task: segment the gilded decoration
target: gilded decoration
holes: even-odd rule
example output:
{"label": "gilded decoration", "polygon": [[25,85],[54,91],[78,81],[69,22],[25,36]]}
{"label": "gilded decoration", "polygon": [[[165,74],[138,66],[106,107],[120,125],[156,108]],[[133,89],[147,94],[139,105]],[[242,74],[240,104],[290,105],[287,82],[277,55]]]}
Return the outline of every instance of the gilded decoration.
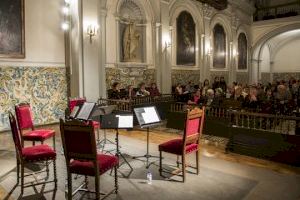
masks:
{"label": "gilded decoration", "polygon": [[58,122],[59,118],[64,116],[64,112],[67,105],[67,93],[66,70],[65,68],[53,67],[1,67],[0,70],[0,131],[9,128],[7,112],[10,111],[14,112],[14,105],[23,102],[30,102],[33,111],[34,123],[37,124],[44,124]]}

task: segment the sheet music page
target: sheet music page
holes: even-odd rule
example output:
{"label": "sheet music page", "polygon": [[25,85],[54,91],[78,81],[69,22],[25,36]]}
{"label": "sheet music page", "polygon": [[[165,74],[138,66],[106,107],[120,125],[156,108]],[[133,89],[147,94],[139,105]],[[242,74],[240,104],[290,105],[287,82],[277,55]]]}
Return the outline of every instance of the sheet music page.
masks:
{"label": "sheet music page", "polygon": [[95,105],[95,103],[93,103],[85,102],[81,108],[81,109],[78,114],[77,117],[78,119],[87,120],[88,120],[89,117],[91,113],[92,112]]}
{"label": "sheet music page", "polygon": [[142,113],[143,120],[144,118],[145,124],[147,124],[157,122],[159,122],[160,121],[156,111],[154,107],[146,107],[148,108],[144,108],[144,111],[146,112]]}
{"label": "sheet music page", "polygon": [[72,111],[70,115],[71,118],[75,118],[75,117],[79,110],[79,106],[75,106]]}
{"label": "sheet music page", "polygon": [[133,115],[123,115],[125,116],[120,115],[116,115],[116,116],[118,119],[118,128],[132,128],[133,126]]}

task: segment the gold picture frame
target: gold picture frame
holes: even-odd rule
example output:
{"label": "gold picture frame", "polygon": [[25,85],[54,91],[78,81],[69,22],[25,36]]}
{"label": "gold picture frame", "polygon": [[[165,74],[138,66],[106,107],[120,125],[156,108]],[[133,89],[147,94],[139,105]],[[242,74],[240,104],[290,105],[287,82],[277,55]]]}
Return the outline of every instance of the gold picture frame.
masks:
{"label": "gold picture frame", "polygon": [[1,0],[0,3],[0,58],[25,58],[25,19],[24,0]]}

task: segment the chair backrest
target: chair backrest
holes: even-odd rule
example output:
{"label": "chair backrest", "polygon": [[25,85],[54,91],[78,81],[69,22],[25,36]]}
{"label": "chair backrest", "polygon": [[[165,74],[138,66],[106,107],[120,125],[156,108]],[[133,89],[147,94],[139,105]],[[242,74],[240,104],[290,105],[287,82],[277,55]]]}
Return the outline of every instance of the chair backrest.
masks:
{"label": "chair backrest", "polygon": [[200,141],[200,137],[202,134],[203,127],[205,115],[205,107],[204,107],[201,109],[197,107],[187,111],[185,126],[183,138],[184,143],[184,147],[189,144],[195,143],[199,143]]}
{"label": "chair backrest", "polygon": [[79,98],[69,99],[69,109],[71,113],[73,109],[73,108],[78,105],[82,104],[87,101],[86,100],[86,99],[84,96],[83,98]]}
{"label": "chair backrest", "polygon": [[21,157],[22,147],[21,142],[20,133],[18,129],[16,120],[14,116],[10,111],[9,113],[9,120],[11,128],[11,133],[12,131],[13,138],[15,145],[16,153],[19,160]]}
{"label": "chair backrest", "polygon": [[34,129],[32,113],[31,108],[29,103],[21,103],[23,104],[16,105],[15,108],[16,115],[19,129],[21,130],[30,128],[33,129]]}
{"label": "chair backrest", "polygon": [[91,121],[87,123],[76,120],[69,120],[65,121],[62,119],[60,119],[60,128],[63,146],[64,150],[64,154],[68,163],[71,159],[87,161],[95,161],[96,159],[97,154],[95,136],[94,132],[94,128]]}

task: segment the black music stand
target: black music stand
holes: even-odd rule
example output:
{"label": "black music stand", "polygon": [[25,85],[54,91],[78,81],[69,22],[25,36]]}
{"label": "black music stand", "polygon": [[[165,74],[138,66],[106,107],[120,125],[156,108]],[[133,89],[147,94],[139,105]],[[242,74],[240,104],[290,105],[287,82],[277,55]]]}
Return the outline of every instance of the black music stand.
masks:
{"label": "black music stand", "polygon": [[[95,111],[93,113],[92,117],[97,117],[99,121],[100,125],[100,129],[101,127],[101,117],[105,115],[111,114],[116,108],[116,105],[110,105],[106,106],[100,106],[96,107]],[[112,144],[116,145],[116,143],[108,139],[107,138],[106,130],[104,128],[104,140],[103,138],[100,142],[100,138],[98,134],[97,141],[97,146],[102,146],[102,151],[104,151],[105,145],[108,144]],[[111,151],[106,151],[109,152]]]}
{"label": "black music stand", "polygon": [[104,129],[115,129],[116,131],[115,143],[116,145],[116,156],[118,157],[122,157],[124,161],[121,165],[117,166],[119,167],[125,163],[128,165],[132,172],[133,168],[132,167],[123,154],[120,152],[119,147],[119,129],[124,129],[133,128],[133,115],[131,114],[109,114],[107,115],[103,115],[101,121],[101,128]]}
{"label": "black music stand", "polygon": [[161,120],[157,110],[155,106],[148,106],[146,107],[140,107],[134,108],[134,112],[138,120],[139,124],[141,128],[146,128],[147,132],[147,145],[146,154],[141,156],[134,156],[133,159],[145,158],[147,159],[143,162],[146,162],[146,167],[147,169],[151,166],[150,165],[156,163],[154,162],[150,162],[149,164],[149,159],[152,158],[159,158],[159,156],[154,156],[150,154],[149,153],[149,132],[150,134],[149,128],[157,126],[161,124]]}

